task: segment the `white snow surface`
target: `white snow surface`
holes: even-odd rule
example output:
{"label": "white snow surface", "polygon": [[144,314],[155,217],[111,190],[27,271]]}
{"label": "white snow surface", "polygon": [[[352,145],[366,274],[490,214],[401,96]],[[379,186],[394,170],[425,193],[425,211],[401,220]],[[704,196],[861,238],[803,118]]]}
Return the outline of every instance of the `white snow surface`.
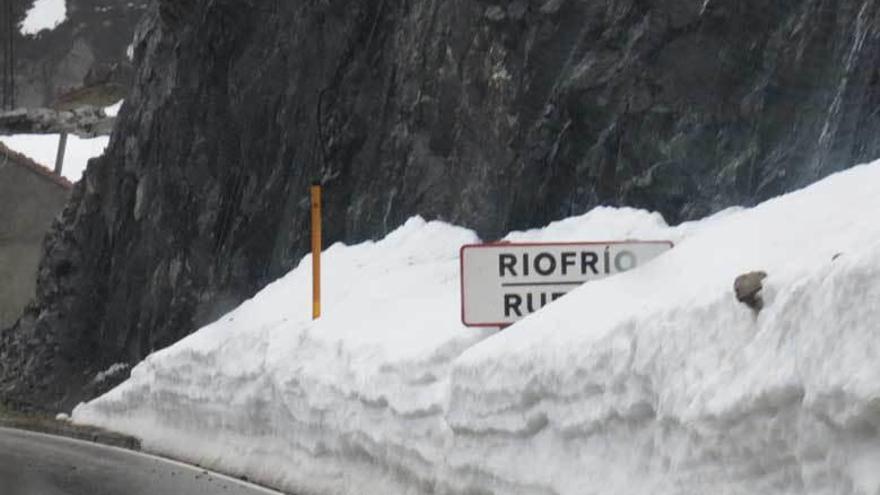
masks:
{"label": "white snow surface", "polygon": [[[51,170],[54,168],[60,136],[56,134],[18,134],[14,135],[0,136],[0,141],[9,148],[25,155],[41,165]],[[65,157],[61,175],[73,182],[77,182],[81,177],[90,159],[102,155],[109,142],[109,136],[102,136],[88,139],[80,138],[74,135],[68,135]]]}
{"label": "white snow surface", "polygon": [[118,102],[103,109],[106,116],[111,117],[117,117],[125,100],[119,100]]}
{"label": "white snow surface", "polygon": [[105,370],[98,373],[95,376],[92,380],[92,384],[100,384],[109,379],[127,370],[131,366],[126,363],[115,363]]}
{"label": "white snow surface", "polygon": [[[732,209],[702,221],[669,228],[658,215],[635,210],[602,208],[534,231],[510,234],[509,240],[671,239],[677,247],[635,271],[587,284],[506,330],[466,329],[459,322],[458,248],[477,239],[472,231],[415,218],[382,240],[354,246],[333,245],[324,254],[325,315],[315,323],[310,318],[310,258],[228,315],[134,367],[130,379],[107,394],[74,410],[72,420],[140,436],[146,449],[253,479],[300,494],[866,494],[880,494],[880,341],[877,337],[880,303],[880,162],[839,173],[807,188],[749,209]],[[758,315],[733,297],[733,279],[751,270],[766,270],[765,307]]]}
{"label": "white snow surface", "polygon": [[[0,136],[0,141],[9,148],[28,157],[37,163],[49,169],[54,170],[60,138],[60,134],[15,134]],[[75,135],[68,135],[64,162],[62,169],[62,176],[75,183],[80,180],[87,166],[89,160],[102,155],[109,143],[110,136],[101,136],[93,138],[80,138]],[[104,113],[109,117],[116,117],[124,101],[121,100],[115,104],[104,108]]]}
{"label": "white snow surface", "polygon": [[35,0],[35,3],[27,13],[20,27],[20,32],[24,35],[34,35],[46,29],[50,30],[56,27],[60,24],[65,21],[67,13],[65,0]]}

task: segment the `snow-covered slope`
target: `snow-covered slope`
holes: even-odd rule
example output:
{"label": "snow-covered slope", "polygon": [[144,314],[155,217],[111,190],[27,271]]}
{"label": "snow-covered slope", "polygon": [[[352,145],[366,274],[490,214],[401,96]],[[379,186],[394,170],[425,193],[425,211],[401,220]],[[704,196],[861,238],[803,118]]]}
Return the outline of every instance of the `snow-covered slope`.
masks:
{"label": "snow-covered slope", "polygon": [[[615,238],[669,238],[677,247],[636,271],[587,284],[505,331],[466,329],[458,321],[458,247],[475,239],[469,230],[413,219],[382,241],[349,247],[337,245],[326,251],[326,316],[316,323],[309,320],[310,260],[217,322],[137,365],[128,381],[106,395],[73,411],[73,419],[138,435],[148,449],[250,477],[297,493],[694,494],[880,494],[880,356],[876,334],[880,317],[880,169],[880,163],[855,168],[749,210],[731,210],[705,220],[670,229],[659,216],[628,209],[601,209],[531,232],[510,234],[509,240],[603,240]],[[765,269],[765,309],[758,315],[734,299],[732,287],[737,274]]]}

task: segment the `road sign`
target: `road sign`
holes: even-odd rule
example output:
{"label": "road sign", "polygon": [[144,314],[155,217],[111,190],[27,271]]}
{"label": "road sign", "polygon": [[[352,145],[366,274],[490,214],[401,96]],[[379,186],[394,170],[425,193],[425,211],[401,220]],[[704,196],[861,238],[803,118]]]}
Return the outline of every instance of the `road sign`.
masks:
{"label": "road sign", "polygon": [[559,298],[583,283],[634,269],[673,247],[670,241],[623,241],[617,242],[546,243],[499,243],[462,246],[460,253],[461,273],[462,322],[468,326],[504,326],[513,323]]}

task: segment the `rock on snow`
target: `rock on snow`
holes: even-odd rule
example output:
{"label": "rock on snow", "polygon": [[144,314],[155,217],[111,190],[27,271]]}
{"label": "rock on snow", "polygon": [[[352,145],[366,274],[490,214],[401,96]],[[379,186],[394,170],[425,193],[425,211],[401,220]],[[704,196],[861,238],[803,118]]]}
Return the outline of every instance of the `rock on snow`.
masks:
{"label": "rock on snow", "polygon": [[[131,379],[99,399],[75,408],[72,419],[140,436],[147,449],[238,474],[299,493],[694,494],[876,494],[880,488],[880,371],[876,333],[880,314],[880,162],[842,172],[810,187],[746,210],[730,210],[701,221],[668,228],[659,216],[636,210],[603,208],[534,231],[510,234],[510,240],[671,239],[676,248],[637,270],[588,284],[505,331],[466,329],[459,323],[458,248],[476,239],[472,231],[416,218],[381,241],[353,246],[334,245],[325,252],[325,317],[310,321],[310,259],[217,322],[151,356],[133,370]],[[764,309],[757,315],[735,299],[732,288],[738,274],[764,270]]]}

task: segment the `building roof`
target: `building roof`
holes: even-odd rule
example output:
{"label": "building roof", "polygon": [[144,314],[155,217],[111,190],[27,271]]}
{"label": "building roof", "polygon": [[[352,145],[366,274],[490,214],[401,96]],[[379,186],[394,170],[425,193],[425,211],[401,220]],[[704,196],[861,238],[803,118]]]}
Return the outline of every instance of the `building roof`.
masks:
{"label": "building roof", "polygon": [[41,176],[67,190],[72,189],[73,185],[70,181],[62,176],[56,174],[48,168],[34,161],[28,157],[9,148],[0,141],[0,160],[7,159],[13,163],[25,168],[36,174]]}

